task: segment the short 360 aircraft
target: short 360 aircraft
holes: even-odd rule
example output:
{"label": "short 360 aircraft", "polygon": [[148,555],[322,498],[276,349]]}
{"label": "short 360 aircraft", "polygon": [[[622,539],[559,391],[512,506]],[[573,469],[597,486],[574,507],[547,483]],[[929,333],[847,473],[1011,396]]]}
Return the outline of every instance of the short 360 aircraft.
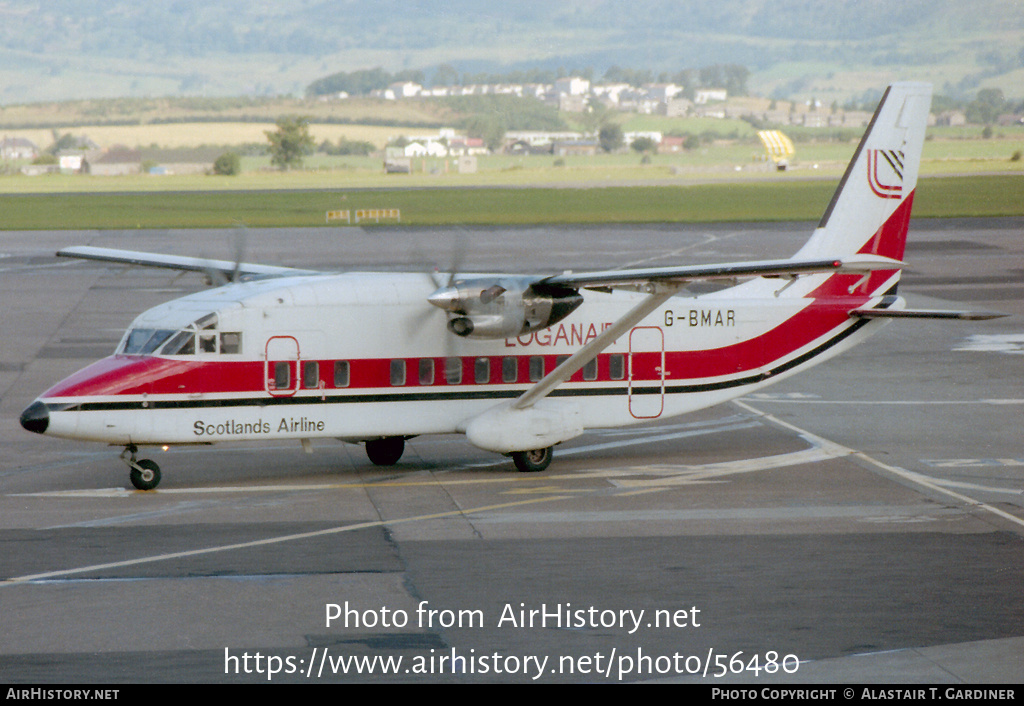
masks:
{"label": "short 360 aircraft", "polygon": [[[94,363],[46,391],[21,414],[21,425],[34,433],[121,445],[133,486],[144,491],[158,486],[161,471],[154,461],[136,458],[138,446],[291,439],[335,438],[363,444],[372,463],[391,466],[401,458],[406,439],[425,434],[462,433],[478,448],[512,456],[521,471],[542,471],[552,461],[552,448],[593,428],[624,426],[686,413],[748,394],[835,356],[867,338],[890,317],[985,318],[971,312],[908,310],[896,293],[932,94],[928,84],[898,83],[888,88],[829,206],[809,241],[791,259],[530,276],[451,274],[447,279],[412,273],[327,273],[88,247],[66,248],[57,255],[202,272],[219,271],[228,284],[168,302],[136,317],[113,355]],[[686,284],[709,279],[735,285],[699,297],[681,293]]]}

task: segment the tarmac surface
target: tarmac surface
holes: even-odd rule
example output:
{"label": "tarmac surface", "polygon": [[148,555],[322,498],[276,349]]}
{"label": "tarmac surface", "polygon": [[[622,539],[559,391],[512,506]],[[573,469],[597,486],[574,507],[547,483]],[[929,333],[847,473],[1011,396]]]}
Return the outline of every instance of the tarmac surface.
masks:
{"label": "tarmac surface", "polygon": [[[460,436],[411,439],[401,463],[387,470],[372,466],[359,446],[318,441],[309,455],[297,443],[228,444],[155,451],[164,479],[156,492],[132,491],[118,448],[39,437],[19,428],[20,411],[54,382],[112,351],[128,323],[143,309],[203,287],[202,277],[54,258],[57,248],[85,244],[231,259],[239,233],[224,231],[7,232],[0,238],[0,683],[262,682],[607,682],[663,680],[714,684],[857,683],[1018,684],[1024,664],[1024,219],[912,221],[902,292],[910,306],[996,310],[1012,316],[989,321],[898,321],[847,354],[759,393],[703,412],[629,429],[590,432],[557,448],[553,465],[541,474],[519,474],[508,459],[476,449]],[[252,230],[245,233],[246,261],[299,267],[543,271],[787,257],[811,234],[812,223],[433,230],[401,227]]]}

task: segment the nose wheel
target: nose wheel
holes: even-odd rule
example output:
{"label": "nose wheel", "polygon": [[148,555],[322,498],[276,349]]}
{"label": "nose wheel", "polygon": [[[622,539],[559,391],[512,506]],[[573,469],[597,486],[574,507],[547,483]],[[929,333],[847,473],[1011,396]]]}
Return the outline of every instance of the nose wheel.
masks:
{"label": "nose wheel", "polygon": [[160,467],[153,461],[148,459],[136,460],[137,449],[136,445],[128,445],[121,454],[121,458],[130,469],[129,477],[132,484],[136,489],[146,491],[156,488],[161,478]]}

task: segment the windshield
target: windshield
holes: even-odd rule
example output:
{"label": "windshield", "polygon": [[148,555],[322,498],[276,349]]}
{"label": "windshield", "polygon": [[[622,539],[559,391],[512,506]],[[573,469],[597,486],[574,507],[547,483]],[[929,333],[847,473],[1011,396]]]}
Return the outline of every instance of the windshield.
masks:
{"label": "windshield", "polygon": [[132,355],[147,354],[151,353],[167,340],[167,339],[176,332],[172,330],[154,329],[140,329],[132,329],[126,338],[122,353]]}
{"label": "windshield", "polygon": [[146,328],[136,328],[129,330],[118,353],[132,355],[144,355],[156,352],[162,355],[172,355],[181,356],[201,354],[241,354],[242,333],[235,331],[219,331],[217,314],[209,314],[179,330]]}

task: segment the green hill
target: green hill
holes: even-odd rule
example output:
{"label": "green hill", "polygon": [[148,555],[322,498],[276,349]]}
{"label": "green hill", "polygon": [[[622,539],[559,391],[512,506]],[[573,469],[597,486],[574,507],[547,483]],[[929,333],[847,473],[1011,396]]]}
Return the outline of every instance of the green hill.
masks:
{"label": "green hill", "polygon": [[1009,98],[1024,99],[1024,15],[1017,0],[902,0],[898,3],[870,0],[824,3],[805,0],[724,0],[708,3],[643,0],[625,4],[611,0],[521,0],[497,8],[471,0],[374,0],[282,0],[262,5],[243,0],[153,0],[144,4],[122,0],[5,0],[0,3],[0,105],[94,97],[193,95],[203,96],[301,94],[312,80],[338,72],[381,66],[387,70],[424,69],[429,76],[437,65],[447,63],[461,73],[504,72],[541,66],[566,71],[590,69],[597,79],[612,65],[669,72],[721,63],[742,64],[752,70],[751,90],[801,98],[828,89],[839,99],[901,77],[931,80],[939,92],[958,97],[972,96],[982,87],[1000,87]]}

